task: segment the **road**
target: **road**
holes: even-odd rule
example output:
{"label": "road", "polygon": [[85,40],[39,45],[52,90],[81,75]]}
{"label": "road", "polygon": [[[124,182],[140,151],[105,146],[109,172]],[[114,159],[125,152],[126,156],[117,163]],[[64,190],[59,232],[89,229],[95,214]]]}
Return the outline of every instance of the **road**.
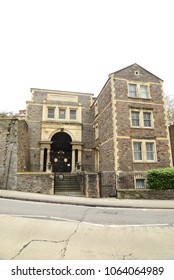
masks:
{"label": "road", "polygon": [[131,259],[174,259],[174,210],[152,209],[138,209],[90,207],[52,204],[45,203],[27,202],[4,199],[0,199],[0,259],[7,259],[67,259],[71,260],[84,259],[110,259],[114,260]]}

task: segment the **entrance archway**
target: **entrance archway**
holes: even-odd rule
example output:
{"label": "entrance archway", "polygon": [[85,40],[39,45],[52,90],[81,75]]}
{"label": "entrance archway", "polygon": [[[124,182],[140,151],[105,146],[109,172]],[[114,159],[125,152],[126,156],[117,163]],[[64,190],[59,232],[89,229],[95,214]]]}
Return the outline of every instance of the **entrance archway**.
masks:
{"label": "entrance archway", "polygon": [[52,141],[50,153],[50,159],[52,166],[52,171],[55,172],[71,172],[72,166],[72,146],[71,144],[72,140],[68,133],[63,132],[59,132],[55,134],[54,134],[50,141]]}

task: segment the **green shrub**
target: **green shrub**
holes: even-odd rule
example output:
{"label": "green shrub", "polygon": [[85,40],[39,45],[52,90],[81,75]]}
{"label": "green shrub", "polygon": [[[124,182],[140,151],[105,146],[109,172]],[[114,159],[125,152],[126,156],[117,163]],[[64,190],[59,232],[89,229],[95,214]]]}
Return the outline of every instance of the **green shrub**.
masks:
{"label": "green shrub", "polygon": [[174,189],[174,168],[166,168],[164,169],[154,169],[147,172],[146,177],[147,183],[147,187],[151,189]]}

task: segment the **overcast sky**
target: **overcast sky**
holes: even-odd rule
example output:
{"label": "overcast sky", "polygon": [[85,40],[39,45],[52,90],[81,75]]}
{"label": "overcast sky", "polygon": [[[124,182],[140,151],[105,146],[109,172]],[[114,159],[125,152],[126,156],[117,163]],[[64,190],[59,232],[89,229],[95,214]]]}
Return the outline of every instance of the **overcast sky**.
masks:
{"label": "overcast sky", "polygon": [[0,105],[0,111],[11,111],[16,112],[20,109],[25,109],[25,102],[31,99],[30,88],[38,88],[86,92],[98,94],[106,81],[109,74],[132,64],[137,63],[160,78],[164,80],[164,90],[167,95],[174,95],[174,73],[173,69],[174,59],[173,27],[174,23],[172,0],[0,0],[0,83],[1,96]]}

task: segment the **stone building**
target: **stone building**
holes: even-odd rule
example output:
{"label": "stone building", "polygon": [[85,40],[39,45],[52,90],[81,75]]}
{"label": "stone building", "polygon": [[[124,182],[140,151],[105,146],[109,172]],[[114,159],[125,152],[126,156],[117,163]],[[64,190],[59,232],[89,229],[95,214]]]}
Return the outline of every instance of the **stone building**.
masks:
{"label": "stone building", "polygon": [[[16,171],[14,188],[22,190],[55,194],[68,193],[83,194],[90,197],[109,196],[115,196],[118,189],[130,189],[134,190],[145,188],[145,174],[149,169],[167,167],[172,165],[170,142],[163,96],[163,81],[137,64],[134,64],[109,75],[108,79],[96,99],[91,93],[68,92],[62,91],[38,89],[31,89],[32,99],[27,104],[25,120],[13,120],[18,128],[17,135],[16,149],[20,151],[20,158],[16,152],[15,166],[14,170]],[[26,129],[21,130],[21,122]],[[9,126],[3,122],[4,129]],[[4,162],[10,160],[4,157]]]}
{"label": "stone building", "polygon": [[170,125],[169,128],[170,139],[171,143],[172,156],[173,162],[173,166],[174,164],[174,124],[172,125]]}

